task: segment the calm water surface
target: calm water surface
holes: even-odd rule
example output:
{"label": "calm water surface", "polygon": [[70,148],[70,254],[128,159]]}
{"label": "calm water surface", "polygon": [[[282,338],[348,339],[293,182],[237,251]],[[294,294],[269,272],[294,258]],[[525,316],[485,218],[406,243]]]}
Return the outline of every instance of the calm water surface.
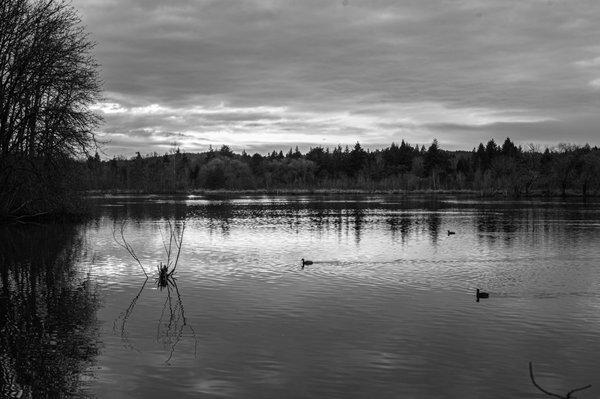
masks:
{"label": "calm water surface", "polygon": [[[3,385],[32,398],[51,393],[107,398],[227,397],[244,398],[542,398],[529,379],[528,362],[534,362],[537,379],[545,388],[561,393],[589,383],[594,386],[577,397],[599,397],[600,321],[600,202],[552,201],[490,202],[447,198],[425,199],[390,196],[302,197],[96,197],[95,219],[82,225],[10,226],[2,229],[1,360]],[[160,291],[154,281],[156,265],[166,259],[162,237],[169,221],[178,227],[184,219],[186,226],[175,284]],[[123,234],[151,275],[147,282],[138,264],[112,237],[124,222]],[[474,293],[477,287],[490,292],[490,298],[476,303]],[[315,261],[302,269],[302,257]]]}

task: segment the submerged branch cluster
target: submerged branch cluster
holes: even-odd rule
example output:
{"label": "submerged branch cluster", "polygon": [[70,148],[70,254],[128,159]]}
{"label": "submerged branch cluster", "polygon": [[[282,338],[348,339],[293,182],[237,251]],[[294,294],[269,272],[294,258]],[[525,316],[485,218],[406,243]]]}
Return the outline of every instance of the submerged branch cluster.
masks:
{"label": "submerged branch cluster", "polygon": [[[186,225],[186,221],[184,220],[178,224],[167,221],[166,233],[160,230],[162,242],[165,252],[166,258],[165,262],[160,261],[157,266],[156,282],[158,287],[162,289],[168,286],[168,285],[174,277],[180,257]],[[113,228],[113,238],[116,243],[127,251],[140,267],[146,278],[150,277],[145,268],[130,243],[126,241],[125,232],[126,222],[123,221],[117,230],[116,224]]]}
{"label": "submerged branch cluster", "polygon": [[[158,263],[155,282],[160,291],[166,288],[167,294],[159,320],[157,328],[157,341],[162,340],[163,344],[169,348],[169,355],[165,363],[170,363],[176,348],[183,336],[184,328],[188,327],[195,340],[195,353],[197,343],[194,329],[188,322],[186,317],[181,294],[177,285],[175,274],[180,257],[186,225],[186,220],[178,224],[170,221],[166,221],[166,233],[160,230],[162,241],[166,256],[166,261]],[[127,330],[127,322],[135,307],[138,300],[148,281],[148,274],[132,247],[127,241],[124,234],[125,222],[122,222],[119,231],[120,238],[117,237],[117,227],[113,227],[113,236],[115,241],[128,252],[139,265],[146,277],[139,291],[133,298],[128,308],[120,314],[113,324],[113,331],[120,330],[120,335],[126,347],[135,348],[129,341]],[[166,309],[170,310],[168,320],[165,319]],[[173,293],[177,295],[173,300]]]}

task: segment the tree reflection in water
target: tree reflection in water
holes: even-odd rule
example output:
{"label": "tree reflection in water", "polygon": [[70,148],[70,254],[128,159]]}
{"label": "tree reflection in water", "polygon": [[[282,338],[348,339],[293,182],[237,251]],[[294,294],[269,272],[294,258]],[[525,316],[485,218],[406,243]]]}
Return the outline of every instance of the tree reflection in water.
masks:
{"label": "tree reflection in water", "polygon": [[96,313],[99,303],[96,287],[87,276],[78,271],[76,266],[84,245],[79,225],[62,225],[5,226],[0,229],[0,397],[38,398],[47,397],[85,396],[85,380],[92,376],[89,367],[98,353],[98,332]]}

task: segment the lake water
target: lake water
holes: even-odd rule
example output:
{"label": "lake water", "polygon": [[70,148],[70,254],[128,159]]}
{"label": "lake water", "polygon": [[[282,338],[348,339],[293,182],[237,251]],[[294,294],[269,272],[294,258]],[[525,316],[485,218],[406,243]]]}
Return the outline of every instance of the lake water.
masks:
{"label": "lake water", "polygon": [[[577,394],[579,398],[598,397],[600,346],[600,202],[566,201],[480,201],[468,199],[380,196],[200,197],[127,197],[94,198],[94,219],[82,224],[7,226],[0,228],[1,293],[0,334],[1,393],[32,397],[77,395],[104,398],[543,398],[530,381],[528,363],[532,360],[537,381],[546,389],[563,394],[575,387],[592,384],[592,388]],[[167,259],[162,237],[169,235],[168,224],[179,228],[186,221],[175,281],[162,290],[155,283],[156,266]],[[151,276],[147,280],[133,257],[114,241],[124,223],[123,235]],[[490,298],[475,302],[476,287],[490,293]],[[302,268],[301,257],[315,262]]]}

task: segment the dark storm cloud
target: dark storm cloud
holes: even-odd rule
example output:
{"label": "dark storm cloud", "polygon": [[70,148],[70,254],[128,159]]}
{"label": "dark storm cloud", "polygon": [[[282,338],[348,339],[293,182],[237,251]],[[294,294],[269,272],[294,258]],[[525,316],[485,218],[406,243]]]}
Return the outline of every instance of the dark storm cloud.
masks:
{"label": "dark storm cloud", "polygon": [[[414,143],[426,143],[436,136],[446,148],[469,148],[494,135],[509,135],[518,142],[597,142],[598,110],[600,93],[600,3],[593,1],[348,1],[346,6],[342,1],[234,1],[75,0],[97,44],[97,58],[103,66],[107,102],[98,106],[105,118],[104,132],[121,133],[120,151],[126,147],[127,133],[145,131],[148,141],[131,141],[131,150],[154,151],[154,143],[167,137],[169,133],[184,133],[181,145],[188,150],[199,150],[202,145],[227,143],[237,147],[271,149],[294,143],[329,145],[359,141],[375,146],[405,139]],[[194,140],[195,135],[204,137],[208,141]]]}

